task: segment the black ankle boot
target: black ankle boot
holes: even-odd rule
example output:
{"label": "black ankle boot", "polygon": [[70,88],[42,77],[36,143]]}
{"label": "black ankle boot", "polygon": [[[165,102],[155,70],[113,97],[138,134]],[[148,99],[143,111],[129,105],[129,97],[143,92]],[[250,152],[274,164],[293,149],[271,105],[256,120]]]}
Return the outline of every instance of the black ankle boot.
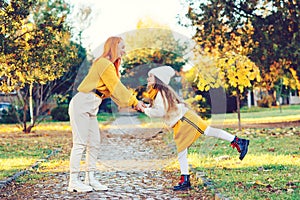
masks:
{"label": "black ankle boot", "polygon": [[190,175],[181,175],[181,178],[179,183],[177,184],[179,185],[174,186],[173,190],[176,191],[183,190],[187,190],[191,188],[190,180],[189,179]]}
{"label": "black ankle boot", "polygon": [[247,153],[248,149],[248,146],[250,142],[249,140],[239,138],[235,136],[234,140],[231,143],[232,148],[236,148],[237,150],[240,154],[239,159],[242,160],[243,160],[243,159]]}

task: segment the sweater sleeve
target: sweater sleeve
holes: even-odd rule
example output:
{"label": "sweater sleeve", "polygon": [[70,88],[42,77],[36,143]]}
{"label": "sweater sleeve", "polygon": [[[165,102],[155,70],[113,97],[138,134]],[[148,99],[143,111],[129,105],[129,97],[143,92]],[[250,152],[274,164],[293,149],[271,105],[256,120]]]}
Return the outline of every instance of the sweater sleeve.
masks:
{"label": "sweater sleeve", "polygon": [[166,113],[164,105],[163,98],[160,92],[158,92],[154,101],[153,106],[144,109],[144,113],[151,118],[160,118],[164,117]]}
{"label": "sweater sleeve", "polygon": [[138,101],[131,91],[129,90],[123,85],[118,77],[117,77],[115,69],[112,63],[106,67],[106,69],[102,71],[102,74],[99,74],[104,84],[110,92],[111,94],[112,99],[118,106],[123,107],[132,106],[136,106],[138,103]]}

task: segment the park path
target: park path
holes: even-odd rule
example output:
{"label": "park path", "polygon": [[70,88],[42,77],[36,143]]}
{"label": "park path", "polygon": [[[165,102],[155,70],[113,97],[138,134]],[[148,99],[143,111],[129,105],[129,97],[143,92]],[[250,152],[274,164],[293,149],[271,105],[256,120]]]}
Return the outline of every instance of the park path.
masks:
{"label": "park path", "polygon": [[[166,131],[160,127],[154,128],[150,128],[146,126],[142,126],[136,115],[129,113],[123,113],[107,127],[102,127],[101,134],[101,147],[99,155],[98,170],[96,176],[101,182],[109,187],[108,191],[84,193],[72,193],[67,191],[68,177],[68,172],[56,172],[45,178],[37,184],[15,185],[13,184],[6,188],[5,194],[0,195],[2,199],[137,199],[145,199],[149,200],[156,199],[168,199],[172,200],[187,199],[213,199],[211,194],[204,189],[198,189],[196,186],[193,190],[181,192],[174,192],[171,187],[178,182],[178,177],[179,171],[165,171],[164,168],[173,164],[176,160],[176,153],[174,145],[167,135]],[[82,173],[81,178],[84,178]]]}

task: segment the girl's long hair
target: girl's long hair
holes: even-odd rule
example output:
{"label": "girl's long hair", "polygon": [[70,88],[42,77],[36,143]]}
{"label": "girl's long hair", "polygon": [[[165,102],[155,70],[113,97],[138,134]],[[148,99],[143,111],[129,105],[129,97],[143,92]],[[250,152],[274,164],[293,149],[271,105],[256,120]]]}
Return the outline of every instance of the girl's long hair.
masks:
{"label": "girl's long hair", "polygon": [[107,39],[104,45],[103,52],[102,54],[97,60],[100,58],[106,58],[110,60],[114,65],[115,66],[117,75],[119,76],[119,67],[121,62],[121,58],[119,57],[118,56],[117,49],[118,51],[118,44],[123,40],[121,37],[117,37],[113,36]]}
{"label": "girl's long hair", "polygon": [[[154,75],[155,79],[155,83],[153,87],[155,89],[156,89],[161,92],[161,93],[163,97],[165,109],[168,105],[168,109],[167,112],[172,111],[177,109],[176,105],[179,103],[184,103],[179,97],[175,91],[168,85],[167,85],[164,83],[159,79],[155,76]],[[165,98],[168,101],[166,102],[165,103]]]}

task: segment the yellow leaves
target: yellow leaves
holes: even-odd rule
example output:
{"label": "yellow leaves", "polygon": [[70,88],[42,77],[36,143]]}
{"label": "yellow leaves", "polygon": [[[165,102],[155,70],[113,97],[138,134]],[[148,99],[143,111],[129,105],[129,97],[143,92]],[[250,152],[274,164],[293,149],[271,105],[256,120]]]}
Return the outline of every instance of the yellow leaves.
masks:
{"label": "yellow leaves", "polygon": [[207,85],[205,86],[203,91],[207,91],[212,87],[209,85]]}
{"label": "yellow leaves", "polygon": [[66,45],[68,45],[70,42],[71,34],[69,32],[65,33],[59,32],[61,33],[57,33],[55,37],[56,41],[57,41]]}
{"label": "yellow leaves", "polygon": [[196,69],[197,68],[193,67],[192,68],[187,71],[186,71],[184,75],[186,81],[187,80],[189,82],[194,82],[196,79]]}
{"label": "yellow leaves", "polygon": [[141,19],[140,19],[137,24],[137,29],[148,28],[155,28],[166,29],[170,29],[170,27],[164,24],[162,24],[149,17],[145,17]]}
{"label": "yellow leaves", "polygon": [[154,21],[150,18],[146,18],[139,21],[137,26],[138,28],[136,31],[132,32],[126,34],[126,41],[125,39],[127,53],[128,52],[135,51],[146,48],[149,49],[155,49],[164,50],[168,52],[177,52],[178,45],[176,41],[170,28],[164,25]]}
{"label": "yellow leaves", "polygon": [[292,68],[289,68],[289,70],[294,78],[298,79],[297,75],[297,71]]}
{"label": "yellow leaves", "polygon": [[26,81],[24,76],[20,71],[16,71],[16,76],[20,78],[18,79],[22,82],[25,82]]}
{"label": "yellow leaves", "polygon": [[283,79],[281,80],[283,80],[282,84],[286,86],[289,85],[289,78],[285,77],[283,77]]}
{"label": "yellow leaves", "polygon": [[281,80],[283,85],[290,87],[293,89],[299,89],[300,87],[299,79],[297,75],[295,70],[291,67],[290,68],[291,63],[292,62],[285,59],[279,59],[279,61],[274,61],[270,66],[270,70],[269,72],[264,74],[263,79],[264,82],[270,84],[266,86],[270,87],[269,88],[273,87],[276,82],[280,80],[280,82]]}
{"label": "yellow leaves", "polygon": [[264,183],[259,180],[256,180],[255,183],[257,185],[266,186],[270,185],[265,183]]}
{"label": "yellow leaves", "polygon": [[[217,64],[217,68],[221,69],[222,71],[223,72],[219,74],[224,78],[223,80],[231,86],[238,89],[242,93],[246,87],[251,87],[251,81],[257,78],[256,82],[260,80],[260,76],[259,69],[250,59],[245,56],[233,53],[234,52],[226,52],[222,58],[218,59]],[[223,85],[227,85],[224,82]]]}
{"label": "yellow leaves", "polygon": [[289,70],[291,73],[292,78],[291,79],[291,85],[290,85],[292,89],[298,89],[300,92],[300,82],[298,77],[297,74],[296,70],[292,69],[294,68],[289,68]]}
{"label": "yellow leaves", "polygon": [[202,100],[203,96],[202,98],[202,95],[197,95],[196,94],[195,99],[198,101]]}

